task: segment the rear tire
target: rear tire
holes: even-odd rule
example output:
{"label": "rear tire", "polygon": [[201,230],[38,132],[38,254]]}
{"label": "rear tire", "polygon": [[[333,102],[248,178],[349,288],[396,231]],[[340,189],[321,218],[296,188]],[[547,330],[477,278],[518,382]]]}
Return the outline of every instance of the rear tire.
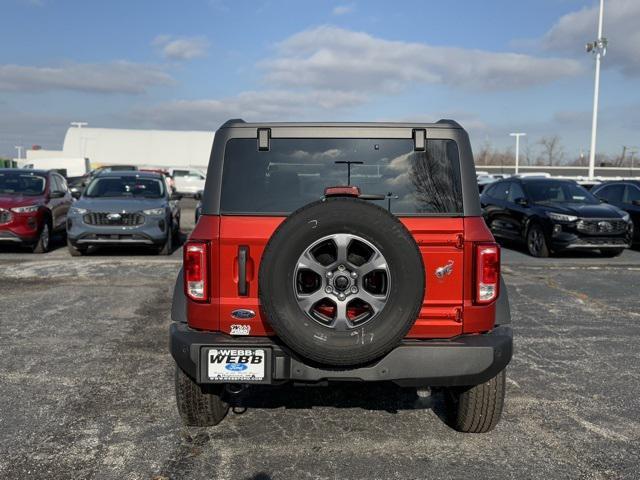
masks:
{"label": "rear tire", "polygon": [[76,257],[82,256],[82,255],[86,254],[86,249],[73,246],[69,240],[68,238],[67,240],[67,247],[69,252],[71,256]]}
{"label": "rear tire", "polygon": [[176,366],[175,387],[176,400],[178,411],[183,422],[187,426],[194,426],[203,427],[214,426],[221,422],[229,411],[229,405],[222,400],[221,396],[223,385],[199,385],[188,376],[183,370]]}
{"label": "rear tire", "polygon": [[51,225],[49,220],[46,220],[40,232],[38,240],[33,248],[33,253],[37,253],[39,254],[48,252],[50,248],[51,236]]}
{"label": "rear tire", "polygon": [[443,419],[448,426],[460,432],[469,433],[485,433],[491,431],[500,420],[503,408],[506,386],[506,369],[485,383],[471,387],[449,387],[441,389],[444,394],[444,406]]}
{"label": "rear tire", "polygon": [[546,238],[542,229],[538,224],[532,224],[529,228],[527,232],[526,244],[529,254],[534,257],[541,258],[549,257],[550,252],[548,247]]}
{"label": "rear tire", "polygon": [[605,257],[610,258],[616,257],[620,255],[624,252],[625,248],[613,248],[609,249],[602,249],[600,250],[601,256]]}

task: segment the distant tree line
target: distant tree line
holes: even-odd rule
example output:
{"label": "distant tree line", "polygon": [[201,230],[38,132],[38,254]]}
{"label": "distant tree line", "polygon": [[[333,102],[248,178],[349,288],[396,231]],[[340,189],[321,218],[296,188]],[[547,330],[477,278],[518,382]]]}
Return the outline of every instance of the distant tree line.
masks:
{"label": "distant tree line", "polygon": [[[574,166],[588,166],[589,152],[584,152],[574,157],[567,157],[559,135],[542,137],[532,144],[528,142],[521,142],[520,149],[520,165],[541,166],[555,166],[559,165]],[[487,140],[475,154],[476,165],[515,165],[515,149],[511,147],[500,149],[494,147]],[[627,167],[633,166],[640,167],[640,153],[637,149],[623,146],[620,154],[609,155],[600,153],[596,155],[596,166]]]}

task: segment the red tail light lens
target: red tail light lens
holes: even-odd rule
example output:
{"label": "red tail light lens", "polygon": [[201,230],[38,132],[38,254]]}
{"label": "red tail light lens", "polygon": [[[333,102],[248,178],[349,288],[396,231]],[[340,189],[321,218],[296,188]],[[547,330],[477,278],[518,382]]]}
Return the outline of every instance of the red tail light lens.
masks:
{"label": "red tail light lens", "polygon": [[477,244],[475,247],[475,255],[476,263],[475,267],[476,285],[475,303],[479,304],[487,304],[492,302],[498,297],[499,289],[500,259],[500,249],[498,245],[494,243],[489,243],[485,244]]}
{"label": "red tail light lens", "polygon": [[209,251],[208,244],[204,242],[199,242],[191,241],[186,243],[184,249],[183,270],[185,285],[185,292],[188,297],[194,301],[205,302],[209,300],[209,276],[208,272],[209,256]]}

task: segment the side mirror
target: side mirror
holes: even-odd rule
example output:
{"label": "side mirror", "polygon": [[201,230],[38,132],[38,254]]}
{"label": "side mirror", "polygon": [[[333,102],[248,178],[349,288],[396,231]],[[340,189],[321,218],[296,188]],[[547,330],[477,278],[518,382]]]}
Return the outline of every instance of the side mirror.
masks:
{"label": "side mirror", "polygon": [[71,190],[71,194],[73,198],[78,199],[80,198],[82,193],[81,191],[76,189],[77,190]]}
{"label": "side mirror", "polygon": [[598,200],[603,203],[609,203],[609,201],[605,198],[601,197],[597,195],[595,195]]}
{"label": "side mirror", "polygon": [[528,202],[527,199],[520,197],[515,200],[515,202],[517,205],[525,207],[528,206]]}
{"label": "side mirror", "polygon": [[170,200],[175,201],[173,200],[178,201],[180,200],[184,197],[180,194],[176,193],[172,193],[170,196]]}

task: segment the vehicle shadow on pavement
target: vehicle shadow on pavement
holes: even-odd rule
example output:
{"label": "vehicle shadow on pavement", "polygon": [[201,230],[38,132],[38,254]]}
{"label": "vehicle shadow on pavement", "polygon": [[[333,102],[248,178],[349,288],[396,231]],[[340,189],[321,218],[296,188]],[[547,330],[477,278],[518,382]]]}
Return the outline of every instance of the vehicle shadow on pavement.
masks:
{"label": "vehicle shadow on pavement", "polygon": [[402,410],[435,409],[437,398],[432,395],[418,396],[416,388],[402,388],[390,382],[372,385],[368,384],[366,390],[359,383],[332,383],[327,387],[303,386],[252,386],[237,394],[226,394],[225,399],[230,405],[236,414],[241,413],[247,408],[266,409],[282,408],[289,409],[311,409],[315,407],[356,408],[367,410],[384,411],[395,414]]}

